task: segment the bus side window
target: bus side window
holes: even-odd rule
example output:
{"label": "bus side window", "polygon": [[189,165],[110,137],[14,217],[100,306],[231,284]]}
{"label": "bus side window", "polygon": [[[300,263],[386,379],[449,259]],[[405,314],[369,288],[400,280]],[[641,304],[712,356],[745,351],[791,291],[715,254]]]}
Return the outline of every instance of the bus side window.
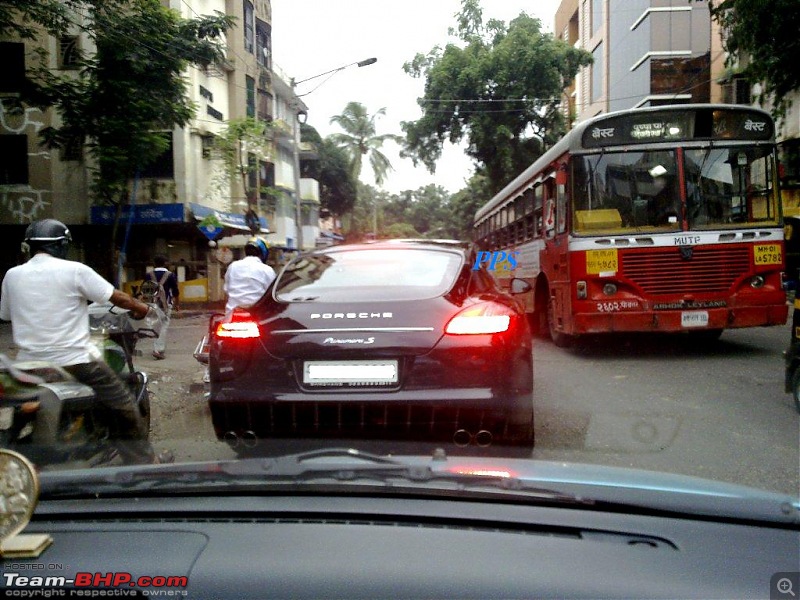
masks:
{"label": "bus side window", "polygon": [[544,217],[545,233],[546,238],[550,239],[555,236],[556,222],[556,202],[554,186],[554,177],[548,177],[545,184],[546,190],[546,196]]}
{"label": "bus side window", "polygon": [[567,164],[563,163],[556,174],[556,233],[564,233],[567,229]]}
{"label": "bus side window", "polygon": [[533,240],[536,235],[535,228],[534,205],[534,195],[533,188],[529,188],[523,193],[525,211],[524,212],[525,241]]}
{"label": "bus side window", "polygon": [[543,222],[543,192],[544,188],[541,184],[537,184],[534,190],[535,199],[534,206],[534,222],[535,232],[534,234],[535,238],[539,238],[542,234]]}

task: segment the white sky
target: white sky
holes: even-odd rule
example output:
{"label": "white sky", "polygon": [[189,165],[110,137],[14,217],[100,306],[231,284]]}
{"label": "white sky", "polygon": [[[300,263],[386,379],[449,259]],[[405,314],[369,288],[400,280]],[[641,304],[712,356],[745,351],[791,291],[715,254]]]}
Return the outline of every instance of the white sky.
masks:
{"label": "white sky", "polygon": [[[364,103],[370,115],[385,106],[387,115],[378,118],[376,132],[402,134],[399,122],[417,120],[422,114],[415,100],[423,95],[424,80],[411,78],[401,67],[418,53],[426,53],[435,45],[445,45],[448,41],[447,28],[456,26],[454,15],[460,10],[460,0],[272,0],[272,37],[274,61],[285,73],[299,81],[334,68],[375,56],[378,63],[360,68],[352,66],[337,73],[327,81],[322,77],[297,86],[298,94],[310,93],[302,98],[309,108],[308,121],[323,137],[342,130],[328,122],[331,116],[341,113],[349,101]],[[394,168],[382,188],[394,193],[435,183],[452,192],[460,190],[473,171],[472,161],[457,147],[447,146],[432,176],[423,166],[414,167],[410,159],[400,159],[397,144],[387,142],[383,148]],[[491,18],[509,21],[523,11],[541,20],[544,30],[551,32],[560,0],[482,0],[484,22]],[[374,185],[371,171],[366,160],[360,177],[363,181]]]}

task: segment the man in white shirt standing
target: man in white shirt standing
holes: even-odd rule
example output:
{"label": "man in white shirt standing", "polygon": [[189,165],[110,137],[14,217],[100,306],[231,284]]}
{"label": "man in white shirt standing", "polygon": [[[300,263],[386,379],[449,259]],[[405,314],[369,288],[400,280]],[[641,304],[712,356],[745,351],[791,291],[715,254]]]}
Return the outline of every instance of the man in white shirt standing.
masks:
{"label": "man in white shirt standing", "polygon": [[164,312],[165,318],[158,337],[154,340],[153,351],[153,357],[157,360],[163,360],[165,356],[167,334],[173,311],[178,311],[179,293],[179,288],[177,276],[167,268],[167,258],[162,255],[156,255],[154,259],[155,269],[151,272],[146,274],[145,281],[149,281],[156,291],[153,295],[153,302]]}
{"label": "man in white shirt standing", "polygon": [[268,247],[263,239],[256,237],[248,241],[245,247],[245,257],[230,264],[225,275],[224,290],[227,295],[226,314],[230,315],[235,307],[248,308],[261,299],[268,288],[276,277],[275,271],[266,263],[268,255]]}
{"label": "man in white shirt standing", "polygon": [[23,361],[46,361],[64,368],[80,381],[94,389],[100,402],[115,414],[115,441],[120,440],[116,447],[125,463],[151,463],[157,461],[148,440],[149,432],[132,394],[116,373],[93,350],[90,337],[88,302],[104,303],[108,302],[132,312],[134,318],[144,318],[149,310],[148,305],[117,289],[87,265],[65,259],[72,237],[67,227],[55,218],[32,222],[26,230],[24,243],[31,254],[30,260],[9,270],[3,279],[0,300],[0,319],[11,321],[13,338],[18,350],[17,359]]}

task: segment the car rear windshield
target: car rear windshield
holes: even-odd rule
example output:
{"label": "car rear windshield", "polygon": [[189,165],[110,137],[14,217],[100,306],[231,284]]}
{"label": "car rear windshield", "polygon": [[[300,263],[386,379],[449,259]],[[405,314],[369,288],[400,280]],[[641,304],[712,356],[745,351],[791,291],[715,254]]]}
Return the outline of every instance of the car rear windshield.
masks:
{"label": "car rear windshield", "polygon": [[462,256],[458,253],[435,250],[407,249],[372,249],[332,252],[301,257],[287,265],[279,277],[275,287],[275,299],[286,302],[295,302],[373,300],[415,300],[434,297],[444,294],[453,286],[462,264]]}

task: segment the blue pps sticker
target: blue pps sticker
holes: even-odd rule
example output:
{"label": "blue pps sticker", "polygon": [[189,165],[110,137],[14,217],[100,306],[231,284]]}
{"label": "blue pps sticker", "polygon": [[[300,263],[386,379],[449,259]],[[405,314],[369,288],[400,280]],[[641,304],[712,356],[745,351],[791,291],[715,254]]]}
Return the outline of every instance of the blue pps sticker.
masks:
{"label": "blue pps sticker", "polygon": [[516,256],[520,253],[517,251],[509,251],[511,252],[499,251],[490,252],[486,251],[481,251],[476,254],[476,259],[471,270],[479,270],[482,263],[487,265],[488,271],[503,270],[514,270],[517,266]]}

